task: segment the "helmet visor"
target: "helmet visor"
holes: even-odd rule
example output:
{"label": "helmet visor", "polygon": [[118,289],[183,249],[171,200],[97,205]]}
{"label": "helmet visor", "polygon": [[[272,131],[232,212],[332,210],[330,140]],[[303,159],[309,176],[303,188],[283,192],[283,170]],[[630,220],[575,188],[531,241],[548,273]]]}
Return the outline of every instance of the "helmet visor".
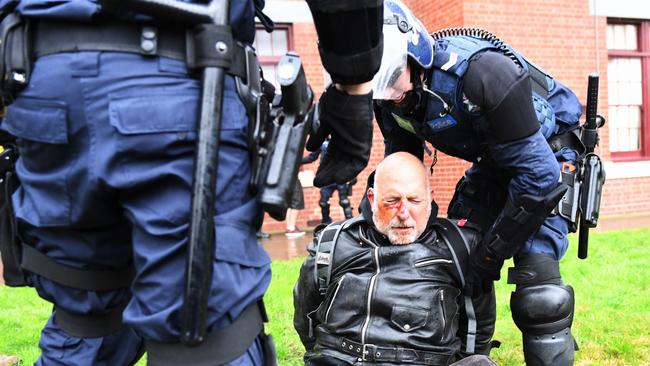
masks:
{"label": "helmet visor", "polygon": [[395,26],[383,28],[384,45],[382,59],[380,68],[372,80],[373,98],[384,100],[399,100],[412,86],[410,82],[410,76],[407,70],[408,33],[402,33]]}

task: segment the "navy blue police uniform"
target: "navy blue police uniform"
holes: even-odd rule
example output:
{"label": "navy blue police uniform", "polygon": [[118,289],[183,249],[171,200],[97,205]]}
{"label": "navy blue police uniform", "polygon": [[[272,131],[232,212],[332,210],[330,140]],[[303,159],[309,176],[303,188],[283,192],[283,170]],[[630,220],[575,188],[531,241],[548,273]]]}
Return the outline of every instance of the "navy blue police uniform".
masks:
{"label": "navy blue police uniform", "polygon": [[[21,238],[29,247],[63,265],[80,270],[119,271],[133,264],[135,273],[131,284],[107,291],[95,291],[67,286],[44,276],[32,274],[30,280],[42,298],[55,304],[53,312],[42,332],[39,345],[42,352],[36,365],[128,365],[138,360],[143,342],[179,342],[185,273],[185,255],[188,239],[193,168],[199,110],[200,82],[189,75],[185,61],[162,56],[145,56],[134,53],[109,51],[81,51],[48,54],[35,59],[29,84],[8,108],[1,128],[17,137],[21,156],[15,165],[21,184],[12,198]],[[227,75],[225,79],[214,223],[217,234],[207,324],[211,332],[227,327],[250,305],[261,299],[271,279],[269,257],[257,241],[255,235],[259,212],[255,196],[249,192],[250,166],[246,111],[237,94],[233,76]],[[58,21],[62,24],[91,23],[95,18],[109,19],[97,1],[85,0],[68,1],[22,0],[16,10],[37,25],[42,21]],[[230,21],[235,39],[245,43],[253,42],[255,3],[263,6],[263,0],[231,1]],[[62,329],[56,318],[94,318],[118,314],[115,327],[108,334],[74,335]],[[248,350],[229,363],[235,365],[262,364],[264,358],[259,339],[255,340]]]}
{"label": "navy blue police uniform", "polygon": [[517,233],[533,215],[531,205],[522,201],[536,202],[557,193],[561,167],[575,161],[579,147],[553,144],[554,139],[574,133],[581,113],[581,105],[573,92],[549,76],[512,49],[505,49],[489,39],[477,35],[448,34],[434,38],[433,66],[412,78],[416,87],[399,103],[379,102],[375,110],[386,145],[386,154],[398,151],[408,151],[422,158],[424,154],[424,139],[446,154],[473,162],[459,183],[448,210],[450,218],[465,219],[482,227],[484,234],[483,251],[476,252],[472,267],[482,270],[485,279],[497,280],[504,259],[514,256],[515,268],[510,269],[509,282],[518,285],[511,299],[512,316],[524,335],[524,351],[527,363],[563,365],[572,363],[574,343],[570,330],[573,314],[573,290],[561,281],[558,262],[567,251],[569,222],[557,214],[543,214],[541,227],[526,238]]}

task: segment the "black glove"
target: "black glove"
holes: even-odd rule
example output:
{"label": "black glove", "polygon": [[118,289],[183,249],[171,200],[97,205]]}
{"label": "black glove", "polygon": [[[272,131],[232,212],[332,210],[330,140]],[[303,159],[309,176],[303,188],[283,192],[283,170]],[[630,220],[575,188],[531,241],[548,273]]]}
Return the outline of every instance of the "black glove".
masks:
{"label": "black glove", "polygon": [[322,95],[319,102],[320,118],[320,125],[317,131],[311,135],[306,145],[307,150],[314,151],[319,148],[328,135],[332,136],[325,155],[321,159],[314,181],[315,186],[322,187],[332,183],[343,184],[355,178],[367,165],[372,145],[373,120],[372,97],[372,92],[365,95],[350,95],[337,89],[332,85]]}
{"label": "black glove", "polygon": [[473,295],[475,297],[482,293],[491,293],[493,286],[493,282],[500,280],[500,272],[504,262],[504,260],[492,255],[486,247],[481,243],[479,243],[470,255],[469,271],[470,275],[468,281],[472,287]]}

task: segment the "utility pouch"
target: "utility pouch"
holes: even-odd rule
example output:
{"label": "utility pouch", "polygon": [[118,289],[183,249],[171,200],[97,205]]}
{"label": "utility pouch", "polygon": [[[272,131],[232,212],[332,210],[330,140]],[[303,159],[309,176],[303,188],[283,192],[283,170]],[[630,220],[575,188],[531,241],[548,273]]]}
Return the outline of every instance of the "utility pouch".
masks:
{"label": "utility pouch", "polygon": [[11,102],[16,94],[27,86],[31,73],[31,40],[29,28],[29,23],[16,13],[9,13],[0,23],[0,95],[5,105]]}
{"label": "utility pouch", "polygon": [[576,232],[578,219],[577,215],[579,206],[579,200],[581,187],[580,174],[580,167],[567,162],[563,162],[561,167],[560,178],[560,182],[565,184],[568,188],[565,194],[560,201],[556,210],[558,214],[566,219],[569,223],[569,232]]}
{"label": "utility pouch", "polygon": [[22,249],[20,240],[18,238],[15,218],[13,210],[11,197],[19,185],[18,179],[14,169],[14,165],[17,158],[17,151],[15,145],[11,144],[2,144],[3,149],[0,153],[0,255],[2,260],[4,281],[6,285],[14,287],[27,286],[28,284],[25,272],[21,268]]}

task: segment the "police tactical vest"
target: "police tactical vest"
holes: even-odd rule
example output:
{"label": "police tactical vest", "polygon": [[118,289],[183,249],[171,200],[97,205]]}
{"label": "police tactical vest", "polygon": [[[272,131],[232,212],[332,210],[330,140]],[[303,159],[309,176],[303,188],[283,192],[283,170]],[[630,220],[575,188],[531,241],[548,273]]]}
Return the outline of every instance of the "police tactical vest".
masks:
{"label": "police tactical vest", "polygon": [[531,77],[533,103],[542,133],[547,139],[554,135],[566,132],[577,127],[582,108],[574,93],[516,52],[500,41],[483,37],[489,33],[478,30],[471,30],[480,34],[471,35],[451,35],[435,38],[435,53],[433,66],[427,73],[426,80],[428,88],[439,95],[441,99],[427,94],[426,110],[420,131],[424,134],[424,138],[445,153],[470,161],[477,161],[482,158],[486,149],[484,134],[487,124],[484,112],[467,100],[463,92],[463,77],[468,68],[470,59],[480,52],[493,51],[504,53],[521,67],[528,71]]}

